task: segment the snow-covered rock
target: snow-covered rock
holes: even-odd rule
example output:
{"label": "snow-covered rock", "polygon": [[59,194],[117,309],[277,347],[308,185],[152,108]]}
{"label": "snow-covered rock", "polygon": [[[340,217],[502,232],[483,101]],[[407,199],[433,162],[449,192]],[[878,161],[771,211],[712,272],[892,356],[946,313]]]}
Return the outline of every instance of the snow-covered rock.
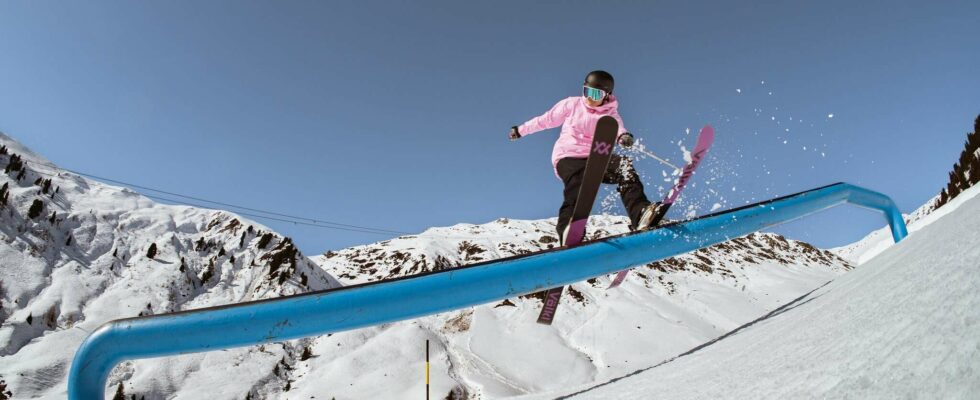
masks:
{"label": "snow-covered rock", "polygon": [[[88,333],[109,320],[212,306],[306,292],[340,286],[336,280],[299,253],[291,241],[258,224],[223,211],[159,204],[129,190],[102,184],[62,170],[6,136],[0,136],[6,154],[0,154],[0,165],[7,167],[12,159],[21,162],[0,175],[3,202],[0,211],[0,378],[17,398],[64,398],[68,367],[76,349]],[[179,376],[174,386],[199,373],[200,363],[182,366],[150,361],[154,366],[167,365],[167,374],[159,366],[153,375],[154,385],[168,384],[169,376]],[[115,370],[110,382],[139,379],[129,364]],[[193,355],[194,359],[206,359],[207,355]]]}

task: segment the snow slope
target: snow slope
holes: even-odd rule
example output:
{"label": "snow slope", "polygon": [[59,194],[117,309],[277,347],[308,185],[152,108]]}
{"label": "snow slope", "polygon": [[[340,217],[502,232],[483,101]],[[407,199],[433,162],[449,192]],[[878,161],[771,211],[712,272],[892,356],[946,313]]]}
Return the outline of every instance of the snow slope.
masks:
{"label": "snow slope", "polygon": [[[649,398],[662,397],[677,399],[729,398],[916,398],[975,399],[980,393],[980,279],[977,268],[980,263],[980,199],[975,199],[980,187],[974,187],[923,220],[906,240],[881,252],[857,269],[714,342],[655,367],[642,370],[606,384],[561,392],[575,399]],[[554,398],[557,393],[527,398]]]}
{"label": "snow slope", "polygon": [[[830,249],[834,253],[856,265],[861,265],[895,244],[889,227],[886,226],[870,233],[862,239],[848,245]],[[935,204],[940,196],[936,195],[910,214],[903,214],[909,233],[913,232],[929,224],[939,216],[949,212],[948,208],[940,209],[935,216],[929,216],[936,211]]]}
{"label": "snow slope", "polygon": [[[0,174],[6,200],[0,207],[0,363],[0,381],[18,398],[64,398],[68,367],[76,349],[87,334],[108,320],[233,303],[336,287],[340,283],[295,250],[290,241],[259,225],[222,211],[158,204],[132,191],[95,182],[61,170],[8,137],[0,134],[0,143],[9,154],[0,155],[0,165],[8,166],[15,155],[23,160],[24,167]],[[183,366],[164,361],[168,373],[154,373],[153,386],[162,387],[158,393],[168,393],[166,387],[183,385],[200,373],[200,363],[213,355],[191,355]],[[110,382],[129,380],[138,388],[139,376],[129,363],[114,371]],[[149,258],[149,247],[155,246],[158,254]],[[268,373],[255,372],[255,382]],[[31,219],[32,207],[40,211]]]}
{"label": "snow slope", "polygon": [[[537,298],[516,298],[500,303],[419,319],[410,324],[390,324],[385,334],[402,338],[420,328],[428,331],[444,354],[438,364],[450,373],[449,377],[434,375],[438,383],[450,379],[478,398],[497,398],[557,389],[579,384],[605,380],[656,362],[729,331],[830,280],[850,269],[848,264],[831,253],[772,234],[755,234],[636,269],[620,289],[608,290],[610,276],[571,286],[551,327],[534,324],[542,302]],[[331,274],[351,283],[373,281],[549,248],[555,245],[554,219],[536,221],[500,220],[481,225],[461,224],[369,245],[353,247],[313,258]],[[597,237],[626,231],[625,217],[602,216],[590,219],[590,232]],[[389,379],[378,379],[356,384],[379,389],[370,393],[372,398],[400,398],[400,391],[387,388],[404,386]],[[382,364],[399,362],[371,350],[368,357],[386,360]],[[340,391],[342,395],[358,397],[363,391]],[[329,376],[324,381],[344,380],[345,376]],[[557,365],[562,370],[557,379],[552,371]],[[297,381],[296,387],[310,387],[308,382]]]}
{"label": "snow slope", "polygon": [[[542,304],[538,298],[528,297],[403,322],[301,340],[212,352],[126,362],[112,370],[106,392],[111,396],[121,384],[128,397],[152,399],[237,399],[248,398],[387,399],[414,398],[423,392],[424,340],[432,342],[432,393],[438,398],[496,398],[548,391],[605,380],[657,363],[735,328],[848,271],[851,265],[833,253],[763,232],[638,268],[617,290],[607,290],[609,276],[571,286],[552,327],[533,323]],[[17,398],[64,398],[69,363],[83,338],[96,327],[111,319],[234,303],[390,278],[555,247],[554,220],[524,221],[501,219],[482,225],[461,224],[306,258],[287,239],[256,223],[224,211],[158,204],[130,190],[106,185],[63,171],[4,135],[0,143],[26,160],[24,177],[16,170],[0,175],[0,184],[8,184],[7,202],[0,212],[0,383]],[[627,229],[624,217],[603,216],[591,220],[592,237],[620,233]],[[44,207],[34,219],[26,217],[35,201]],[[556,364],[563,368],[560,379],[546,379]],[[8,165],[12,154],[0,155],[0,165]],[[159,250],[153,258],[147,254],[153,243]]]}

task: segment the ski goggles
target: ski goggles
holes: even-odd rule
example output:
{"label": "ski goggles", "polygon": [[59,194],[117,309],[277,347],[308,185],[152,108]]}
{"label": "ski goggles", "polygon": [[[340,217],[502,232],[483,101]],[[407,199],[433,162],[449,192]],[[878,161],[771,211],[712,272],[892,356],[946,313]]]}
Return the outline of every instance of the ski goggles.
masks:
{"label": "ski goggles", "polygon": [[584,96],[594,101],[599,101],[605,98],[608,94],[606,91],[588,86],[583,86],[583,96]]}

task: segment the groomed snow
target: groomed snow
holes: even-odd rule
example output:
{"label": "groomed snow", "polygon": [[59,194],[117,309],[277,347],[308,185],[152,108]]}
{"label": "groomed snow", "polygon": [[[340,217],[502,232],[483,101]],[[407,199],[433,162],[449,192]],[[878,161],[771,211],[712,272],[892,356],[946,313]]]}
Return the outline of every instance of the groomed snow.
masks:
{"label": "groomed snow", "polygon": [[909,238],[883,252],[855,270],[699,350],[604,384],[525,398],[619,399],[668,398],[674,399],[819,398],[976,398],[980,393],[980,266],[980,199],[974,198],[980,188],[975,186],[923,222]]}

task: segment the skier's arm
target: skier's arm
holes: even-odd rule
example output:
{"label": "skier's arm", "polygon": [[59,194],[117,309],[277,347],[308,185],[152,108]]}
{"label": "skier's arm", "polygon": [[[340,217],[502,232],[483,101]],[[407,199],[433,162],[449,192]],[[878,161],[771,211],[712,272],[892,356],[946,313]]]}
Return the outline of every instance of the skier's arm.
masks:
{"label": "skier's arm", "polygon": [[570,113],[571,108],[569,98],[559,102],[547,112],[539,116],[532,119],[517,127],[518,132],[521,137],[538,132],[542,130],[558,127],[563,123]]}
{"label": "skier's arm", "polygon": [[629,133],[627,129],[625,127],[622,119],[618,112],[614,111],[611,115],[618,123],[618,130],[617,139],[626,133]]}
{"label": "skier's arm", "polygon": [[626,147],[631,147],[633,143],[633,136],[625,127],[621,117],[618,112],[614,112],[612,115],[618,123],[618,127],[617,142]]}

